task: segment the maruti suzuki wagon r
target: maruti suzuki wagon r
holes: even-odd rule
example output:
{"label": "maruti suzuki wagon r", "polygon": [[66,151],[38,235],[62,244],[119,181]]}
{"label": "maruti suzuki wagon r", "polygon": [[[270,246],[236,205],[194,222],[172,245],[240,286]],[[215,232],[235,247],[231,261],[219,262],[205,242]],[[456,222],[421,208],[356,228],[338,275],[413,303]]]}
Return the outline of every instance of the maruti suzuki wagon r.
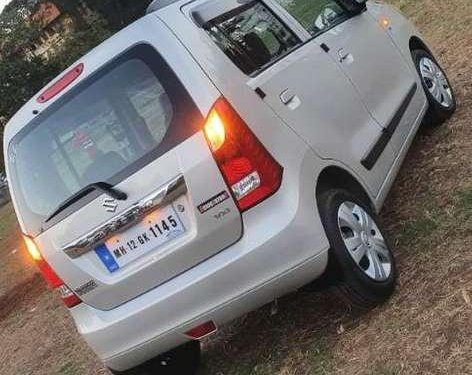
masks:
{"label": "maruti suzuki wagon r", "polygon": [[366,308],[386,300],[394,289],[396,270],[393,256],[376,216],[380,210],[420,124],[440,125],[455,111],[455,97],[445,74],[416,29],[396,10],[378,2],[358,0],[157,0],[151,4],[147,15],[96,48],[29,101],[9,122],[4,137],[6,166],[14,204],[29,252],[50,285],[59,292],[85,341],[114,373],[193,374],[200,358],[199,341],[225,323],[320,278],[336,283],[353,304]]}

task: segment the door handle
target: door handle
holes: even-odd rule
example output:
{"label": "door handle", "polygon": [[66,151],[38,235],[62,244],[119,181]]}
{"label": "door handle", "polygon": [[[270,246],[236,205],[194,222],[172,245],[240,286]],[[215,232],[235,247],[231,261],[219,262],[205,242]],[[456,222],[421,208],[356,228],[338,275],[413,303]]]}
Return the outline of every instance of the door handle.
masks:
{"label": "door handle", "polygon": [[353,58],[352,57],[351,53],[350,53],[346,51],[342,48],[338,50],[338,52],[339,62],[342,63],[349,59]]}
{"label": "door handle", "polygon": [[285,105],[287,105],[291,102],[296,98],[296,94],[289,89],[287,89],[280,94],[280,98],[281,102]]}
{"label": "door handle", "polygon": [[291,89],[287,89],[280,94],[280,98],[281,102],[291,110],[295,110],[296,109],[300,106],[301,102],[299,98]]}

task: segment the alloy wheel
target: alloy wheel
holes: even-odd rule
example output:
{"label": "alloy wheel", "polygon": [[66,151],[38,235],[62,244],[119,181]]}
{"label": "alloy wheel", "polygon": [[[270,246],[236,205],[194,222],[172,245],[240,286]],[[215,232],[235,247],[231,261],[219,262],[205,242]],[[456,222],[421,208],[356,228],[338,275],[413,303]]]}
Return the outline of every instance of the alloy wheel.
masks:
{"label": "alloy wheel", "polygon": [[338,224],[344,244],[355,263],[369,278],[379,282],[386,281],[389,277],[392,271],[392,258],[385,239],[374,220],[362,207],[352,202],[345,202],[340,205],[338,212]]}
{"label": "alloy wheel", "polygon": [[426,86],[433,97],[441,106],[448,108],[453,105],[453,95],[452,90],[446,77],[439,65],[431,59],[427,57],[422,57],[419,62],[420,73],[423,80]]}

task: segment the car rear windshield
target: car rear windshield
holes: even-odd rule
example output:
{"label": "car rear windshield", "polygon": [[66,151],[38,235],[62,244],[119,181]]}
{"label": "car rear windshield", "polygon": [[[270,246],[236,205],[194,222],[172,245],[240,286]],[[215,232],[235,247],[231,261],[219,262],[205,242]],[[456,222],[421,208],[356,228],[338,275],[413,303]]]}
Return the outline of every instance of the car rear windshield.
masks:
{"label": "car rear windshield", "polygon": [[21,131],[11,142],[8,151],[10,168],[16,193],[22,206],[22,216],[37,225],[44,226],[44,220],[63,202],[89,184],[103,181],[116,184],[147,163],[161,155],[197,131],[201,116],[183,86],[158,53],[149,45],[140,45],[127,52],[91,77]]}

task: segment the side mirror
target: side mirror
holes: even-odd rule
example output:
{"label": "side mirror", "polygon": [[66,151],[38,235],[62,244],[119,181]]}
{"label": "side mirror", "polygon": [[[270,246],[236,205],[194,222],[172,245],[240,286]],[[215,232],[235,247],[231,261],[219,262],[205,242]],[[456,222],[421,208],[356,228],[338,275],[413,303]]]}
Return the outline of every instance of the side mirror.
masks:
{"label": "side mirror", "polygon": [[340,0],[340,1],[348,11],[350,13],[354,15],[359,14],[366,10],[367,8],[366,4],[368,0]]}

